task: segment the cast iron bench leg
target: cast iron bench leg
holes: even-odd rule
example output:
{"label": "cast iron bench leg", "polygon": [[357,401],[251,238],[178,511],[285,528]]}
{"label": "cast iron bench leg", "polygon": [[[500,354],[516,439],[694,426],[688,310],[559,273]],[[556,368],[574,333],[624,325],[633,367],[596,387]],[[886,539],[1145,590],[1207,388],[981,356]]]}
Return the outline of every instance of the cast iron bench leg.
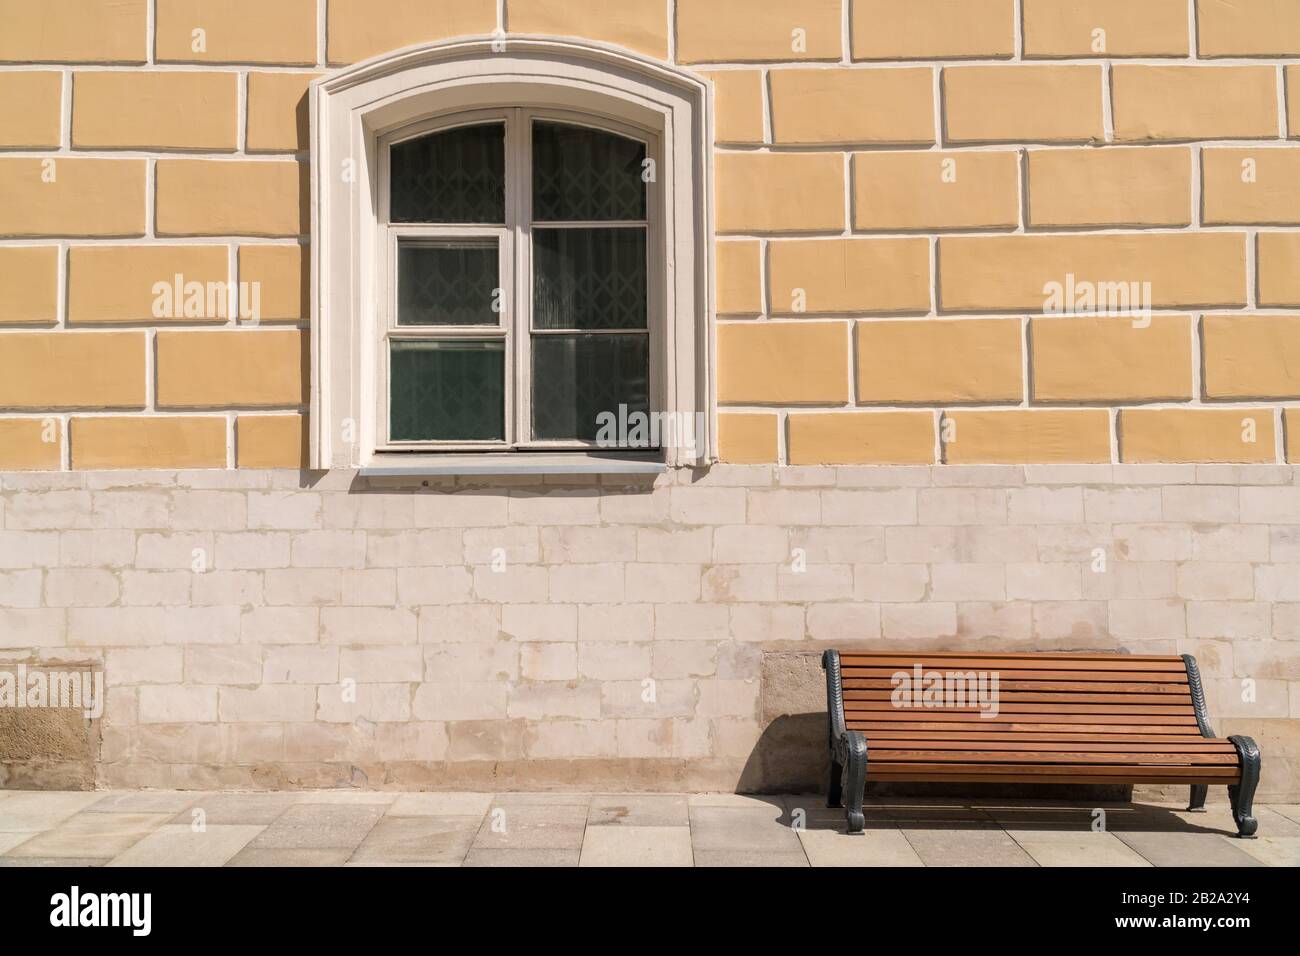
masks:
{"label": "cast iron bench leg", "polygon": [[1241,760],[1242,774],[1240,783],[1228,787],[1234,820],[1238,829],[1238,836],[1242,838],[1253,838],[1257,830],[1258,824],[1252,814],[1254,797],[1260,774],[1261,759],[1259,747],[1251,737],[1233,735],[1228,738],[1236,748]]}
{"label": "cast iron bench leg", "polygon": [[867,767],[867,739],[861,731],[846,731],[843,738],[845,780],[844,787],[847,791],[847,805],[846,809],[847,829],[850,834],[863,832],[865,825],[863,806]]}
{"label": "cast iron bench leg", "polygon": [[1190,788],[1190,796],[1188,808],[1188,812],[1204,812],[1206,799],[1208,794],[1208,785],[1192,785]]}
{"label": "cast iron bench leg", "polygon": [[843,768],[832,752],[830,763],[826,802],[827,808],[839,808],[843,807],[842,792],[842,782]]}

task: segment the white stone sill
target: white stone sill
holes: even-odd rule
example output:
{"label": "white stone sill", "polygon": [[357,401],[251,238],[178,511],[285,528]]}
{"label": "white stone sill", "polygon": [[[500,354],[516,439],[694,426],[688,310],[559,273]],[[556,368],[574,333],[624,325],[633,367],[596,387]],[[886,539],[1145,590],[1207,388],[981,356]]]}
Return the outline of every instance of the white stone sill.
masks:
{"label": "white stone sill", "polygon": [[585,453],[543,454],[513,454],[445,454],[422,456],[403,456],[360,468],[357,473],[364,478],[393,478],[429,476],[534,476],[557,475],[655,475],[668,472],[668,466],[659,455],[613,456]]}

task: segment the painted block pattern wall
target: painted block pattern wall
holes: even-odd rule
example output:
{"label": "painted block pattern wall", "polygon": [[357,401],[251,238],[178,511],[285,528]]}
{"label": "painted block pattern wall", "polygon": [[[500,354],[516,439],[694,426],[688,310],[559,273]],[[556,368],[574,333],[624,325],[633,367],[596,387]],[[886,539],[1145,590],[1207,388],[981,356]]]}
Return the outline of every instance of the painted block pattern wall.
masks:
{"label": "painted block pattern wall", "polygon": [[[207,4],[192,0],[0,0],[0,410],[0,468],[301,466],[307,382],[307,84],[326,70],[413,43],[496,32],[589,37],[704,72],[715,87],[717,378],[721,458],[740,463],[1293,462],[1286,424],[1300,392],[1300,6],[1275,0],[908,0],[293,0]],[[154,285],[180,275],[201,286],[245,287],[243,299],[192,299],[182,287],[160,308]],[[1049,314],[1052,283],[1061,288],[1057,310],[1098,308],[1101,317]],[[1140,318],[1104,313],[1138,307]]]}

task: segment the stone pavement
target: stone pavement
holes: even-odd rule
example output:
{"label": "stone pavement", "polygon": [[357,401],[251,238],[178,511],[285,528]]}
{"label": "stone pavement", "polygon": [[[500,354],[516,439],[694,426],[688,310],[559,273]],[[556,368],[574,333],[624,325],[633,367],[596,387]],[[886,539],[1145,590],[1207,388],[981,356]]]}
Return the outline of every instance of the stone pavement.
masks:
{"label": "stone pavement", "polygon": [[605,866],[854,866],[1064,866],[1300,866],[1300,805],[1257,806],[1260,838],[1238,841],[1226,805],[1212,805],[1206,814],[1189,814],[1180,806],[1124,803],[1104,804],[1105,831],[1092,830],[1095,807],[1081,803],[1004,800],[870,800],[864,835],[845,835],[842,812],[825,809],[818,796],[744,796],[728,794],[413,793],[337,790],[251,793],[205,793],[192,791],[68,792],[0,791],[0,866],[108,865],[113,866],[371,866]]}

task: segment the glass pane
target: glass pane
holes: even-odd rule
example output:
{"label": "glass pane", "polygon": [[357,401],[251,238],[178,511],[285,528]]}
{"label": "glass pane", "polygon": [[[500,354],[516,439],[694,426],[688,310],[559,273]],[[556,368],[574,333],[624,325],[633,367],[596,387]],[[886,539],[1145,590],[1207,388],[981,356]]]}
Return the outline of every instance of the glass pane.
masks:
{"label": "glass pane", "polygon": [[500,305],[499,251],[495,239],[398,241],[398,326],[431,325],[438,326],[499,325],[500,312],[494,311],[494,304]]}
{"label": "glass pane", "polygon": [[574,439],[595,440],[600,426],[598,416],[603,412],[611,412],[618,420],[621,405],[626,406],[625,414],[648,411],[648,335],[590,335],[535,335],[532,340],[533,360],[533,438],[540,440]]}
{"label": "glass pane", "polygon": [[645,329],[647,321],[647,288],[646,235],[644,227],[549,229],[537,227],[533,229],[534,247],[534,327],[538,329]]}
{"label": "glass pane", "polygon": [[504,124],[494,123],[458,128],[413,139],[392,146],[390,152],[390,220],[394,222],[503,224],[505,203],[504,170]]}
{"label": "glass pane", "polygon": [[642,179],[645,145],[640,142],[598,130],[556,123],[535,122],[533,126],[533,220],[541,221],[644,220],[646,216],[645,184]]}
{"label": "glass pane", "polygon": [[394,441],[424,440],[450,441],[505,440],[505,351],[503,341],[392,341],[390,345],[390,439]]}

